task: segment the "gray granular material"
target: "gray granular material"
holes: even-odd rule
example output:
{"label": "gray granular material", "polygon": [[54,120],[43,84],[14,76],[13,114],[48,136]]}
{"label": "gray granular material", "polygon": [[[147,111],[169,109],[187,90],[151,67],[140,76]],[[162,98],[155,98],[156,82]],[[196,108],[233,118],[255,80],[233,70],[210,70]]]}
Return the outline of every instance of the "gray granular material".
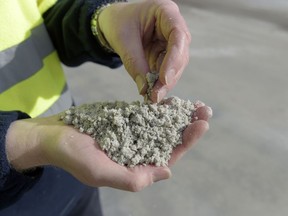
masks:
{"label": "gray granular material", "polygon": [[65,124],[72,125],[81,132],[86,133],[96,140],[100,147],[107,155],[110,159],[121,165],[132,167],[139,165],[146,165],[151,164],[157,166],[167,166],[174,147],[182,143],[182,132],[191,121],[196,108],[192,102],[183,100],[177,97],[173,97],[157,104],[143,103],[136,101],[131,103],[121,102],[98,102],[91,104],[85,104],[78,107],[73,107],[66,111],[61,117]]}
{"label": "gray granular material", "polygon": [[152,90],[155,84],[159,77],[159,73],[157,72],[149,72],[146,74],[146,78],[148,86],[145,97],[144,96],[144,101],[148,103],[151,103],[152,102],[151,99]]}

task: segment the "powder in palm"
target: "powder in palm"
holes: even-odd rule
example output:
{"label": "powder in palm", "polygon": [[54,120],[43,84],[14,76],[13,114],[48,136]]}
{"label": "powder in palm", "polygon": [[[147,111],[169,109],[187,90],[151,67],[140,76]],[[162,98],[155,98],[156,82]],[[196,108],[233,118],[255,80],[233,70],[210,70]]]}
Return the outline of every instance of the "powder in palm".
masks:
{"label": "powder in palm", "polygon": [[166,166],[171,156],[174,147],[182,143],[182,135],[183,131],[191,121],[196,108],[192,102],[183,100],[177,97],[172,97],[158,104],[142,103],[138,101],[130,103],[122,102],[99,102],[91,104],[87,104],[77,107],[73,107],[66,111],[61,118],[67,125],[73,125],[76,129],[89,135],[96,140],[100,147],[107,155],[110,159],[122,165],[130,167],[138,165],[145,165],[152,164],[158,166]]}

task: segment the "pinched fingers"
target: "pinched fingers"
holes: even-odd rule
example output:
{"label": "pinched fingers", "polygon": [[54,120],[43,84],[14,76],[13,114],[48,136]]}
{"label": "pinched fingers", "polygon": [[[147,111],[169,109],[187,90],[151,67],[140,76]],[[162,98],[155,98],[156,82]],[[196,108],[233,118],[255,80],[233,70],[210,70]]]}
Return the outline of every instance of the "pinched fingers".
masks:
{"label": "pinched fingers", "polygon": [[[178,81],[181,77],[184,70],[188,63],[189,59],[189,55],[187,50],[184,50],[185,55],[182,55],[182,59],[180,59],[182,62],[178,69],[178,70],[170,69],[167,71],[161,73],[162,69],[166,63],[164,62],[165,60],[169,62],[170,64],[173,63],[177,64],[177,59],[175,59],[175,61],[170,56],[171,60],[167,60],[167,56],[170,53],[165,53],[165,54],[164,58],[162,54],[161,58],[159,58],[157,63],[158,69],[160,64],[161,64],[160,69],[159,79],[158,80],[155,84],[153,88],[151,96],[151,100],[154,102],[160,102],[167,94],[167,93],[175,87]],[[187,59],[185,61],[185,57],[186,55]]]}
{"label": "pinched fingers", "polygon": [[182,72],[184,68],[179,72],[177,73],[173,79],[172,79],[170,84],[166,85],[161,82],[160,79],[158,79],[154,86],[152,91],[151,94],[151,100],[154,102],[160,102],[166,96],[169,91],[173,89],[173,88],[177,83],[180,78],[181,78]]}
{"label": "pinched fingers", "polygon": [[[155,85],[152,92],[151,99],[154,102],[160,102],[166,95],[176,85],[189,61],[189,47],[191,40],[191,36],[187,26],[184,19],[180,13],[179,9],[176,3],[172,1],[162,1],[162,4],[160,4],[156,13],[157,21],[156,20],[155,34],[158,42],[158,46],[153,46],[149,53],[149,65],[152,69],[156,68],[159,73],[159,79]],[[165,44],[165,47],[162,45]]]}

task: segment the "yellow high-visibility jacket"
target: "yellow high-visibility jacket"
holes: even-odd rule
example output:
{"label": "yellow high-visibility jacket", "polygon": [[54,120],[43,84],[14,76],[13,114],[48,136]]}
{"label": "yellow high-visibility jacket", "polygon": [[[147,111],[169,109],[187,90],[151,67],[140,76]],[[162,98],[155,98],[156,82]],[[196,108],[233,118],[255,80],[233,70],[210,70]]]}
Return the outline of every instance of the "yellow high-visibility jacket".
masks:
{"label": "yellow high-visibility jacket", "polygon": [[1,14],[0,25],[0,93],[0,110],[20,110],[28,114],[32,117],[38,116],[46,111],[61,97],[62,93],[64,98],[61,106],[68,107],[72,104],[71,96],[65,90],[66,83],[59,59],[50,39],[43,22],[42,14],[55,3],[55,0],[33,1],[24,1],[10,0],[8,1],[1,1],[0,14]]}
{"label": "yellow high-visibility jacket", "polygon": [[[112,67],[118,67],[121,63],[118,56],[105,53],[97,43],[90,31],[89,24],[89,17],[95,8],[94,5],[85,5],[85,1],[60,1],[56,4],[56,0],[0,0],[0,88],[0,110],[4,111],[19,110],[26,113],[32,117],[36,117],[44,113],[47,115],[67,109],[72,103],[71,97],[67,89],[65,78],[61,66],[58,55],[59,55],[63,63],[72,66],[76,66],[86,61],[92,61]],[[69,13],[64,9],[71,8],[76,8],[80,8]],[[47,11],[50,7],[54,8],[48,12]],[[75,25],[73,30],[70,25]]]}

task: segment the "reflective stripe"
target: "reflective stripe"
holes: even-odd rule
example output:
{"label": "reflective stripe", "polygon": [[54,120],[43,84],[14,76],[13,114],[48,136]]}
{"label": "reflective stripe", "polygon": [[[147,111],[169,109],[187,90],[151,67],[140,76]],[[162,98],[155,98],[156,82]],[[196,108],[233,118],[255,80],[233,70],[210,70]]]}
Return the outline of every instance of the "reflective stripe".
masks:
{"label": "reflective stripe", "polygon": [[66,85],[65,77],[59,60],[57,54],[54,50],[52,43],[43,23],[42,14],[56,2],[56,0],[39,0],[28,1],[10,0],[8,1],[1,1],[0,12],[1,16],[0,23],[0,32],[1,37],[0,46],[0,110],[20,110],[34,117],[41,115],[53,114],[57,113],[71,106],[72,102],[71,96]]}
{"label": "reflective stripe", "polygon": [[44,25],[43,23],[35,28],[31,31],[31,35],[28,39],[21,43],[17,45],[5,50],[0,52],[0,93],[8,89],[14,85],[32,76],[43,67],[43,59],[51,53],[52,53],[54,49]]}
{"label": "reflective stripe", "polygon": [[59,99],[47,110],[42,114],[41,113],[41,117],[49,116],[54,115],[65,110],[69,109],[73,104],[73,100],[71,95],[68,89],[68,86],[66,85]]}
{"label": "reflective stripe", "polygon": [[44,67],[35,74],[29,78],[13,86],[4,92],[0,94],[0,110],[13,110],[17,109],[27,113],[32,117],[38,116],[50,107],[57,101],[66,84],[65,77],[56,52],[54,52],[44,59]]}

